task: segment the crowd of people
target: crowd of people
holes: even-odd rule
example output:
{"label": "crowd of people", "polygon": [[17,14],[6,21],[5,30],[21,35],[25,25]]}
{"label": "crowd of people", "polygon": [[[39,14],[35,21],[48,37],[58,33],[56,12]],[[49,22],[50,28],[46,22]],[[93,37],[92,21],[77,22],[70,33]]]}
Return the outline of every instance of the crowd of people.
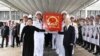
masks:
{"label": "crowd of people", "polygon": [[4,42],[5,42],[4,40],[6,40],[6,41],[5,45],[6,43],[6,47],[8,47],[8,45],[11,45],[11,47],[15,47],[15,39],[16,41],[16,45],[17,47],[20,46],[20,40],[18,34],[19,36],[19,31],[18,33],[19,29],[19,23],[15,23],[14,21],[11,21],[7,22],[3,22],[3,24],[0,29],[1,29],[1,33],[2,41],[1,40],[2,44],[1,42],[1,48],[5,47],[4,46]]}
{"label": "crowd of people", "polygon": [[[98,15],[95,17],[91,16],[91,17],[77,19],[73,16],[71,16],[65,11],[61,12],[62,16],[63,16],[62,21],[63,19],[62,24],[62,31],[60,32],[50,32],[47,28],[46,30],[43,26],[43,17],[42,12],[38,11],[35,14],[35,20],[31,19],[33,18],[28,18],[28,16],[23,16],[23,18],[19,20],[21,22],[17,23],[13,21],[5,22],[4,22],[2,27],[1,28],[1,33],[2,39],[1,48],[5,47],[4,46],[4,38],[6,41],[6,47],[8,47],[8,45],[11,45],[14,49],[15,45],[20,48],[21,44],[22,43],[23,43],[22,46],[23,44],[22,56],[43,56],[44,50],[44,48],[48,48],[48,47],[54,50],[55,50],[55,51],[58,55],[59,56],[73,56],[74,54],[74,48],[76,44],[76,43],[84,48],[90,52],[94,53],[96,55],[100,55],[100,28],[99,23],[100,19],[100,15]],[[9,43],[10,41],[10,44]]]}
{"label": "crowd of people", "polygon": [[79,28],[79,37],[77,41],[77,45],[78,44],[87,50],[91,53],[95,54],[93,55],[98,55],[99,56],[100,54],[100,15],[96,15],[98,16],[93,17],[95,16],[86,17],[88,18],[84,19],[83,18],[80,20],[80,24],[78,28]]}

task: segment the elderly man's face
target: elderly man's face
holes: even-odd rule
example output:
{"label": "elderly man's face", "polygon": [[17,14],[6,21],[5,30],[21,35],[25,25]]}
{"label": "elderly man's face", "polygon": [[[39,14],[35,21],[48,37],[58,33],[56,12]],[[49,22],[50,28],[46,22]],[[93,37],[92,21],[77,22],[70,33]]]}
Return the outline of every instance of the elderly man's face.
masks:
{"label": "elderly man's face", "polygon": [[68,18],[67,18],[64,20],[66,25],[69,25],[71,22],[72,21]]}

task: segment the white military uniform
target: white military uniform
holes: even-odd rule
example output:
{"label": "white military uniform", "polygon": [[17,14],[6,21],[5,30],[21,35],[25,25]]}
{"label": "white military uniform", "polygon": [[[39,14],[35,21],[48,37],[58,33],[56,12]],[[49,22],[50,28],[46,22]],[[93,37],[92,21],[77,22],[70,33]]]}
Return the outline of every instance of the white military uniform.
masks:
{"label": "white military uniform", "polygon": [[100,27],[99,25],[96,25],[96,31],[95,42],[96,45],[99,46],[99,35],[100,31],[99,27]]}
{"label": "white military uniform", "polygon": [[[36,32],[35,30],[34,37],[34,56],[43,56],[44,46],[44,32]],[[33,21],[33,26],[34,26],[40,29],[44,29],[43,28],[42,22],[39,22],[39,20],[35,20],[37,21]]]}
{"label": "white military uniform", "polygon": [[85,35],[84,39],[86,42],[87,34],[87,25],[84,26],[85,30]]}
{"label": "white military uniform", "polygon": [[96,31],[95,33],[95,25],[93,25],[92,28],[92,34],[91,39],[91,43],[94,44],[94,43],[95,39],[94,41]]}
{"label": "white military uniform", "polygon": [[20,26],[20,33],[19,33],[21,36],[22,31],[25,26],[25,23],[21,23]]}
{"label": "white military uniform", "polygon": [[58,35],[58,33],[52,33],[52,49],[56,49],[56,39]]}
{"label": "white military uniform", "polygon": [[87,25],[87,38],[86,39],[88,43],[90,39],[90,32],[89,34],[90,30],[90,25]]}
{"label": "white military uniform", "polygon": [[[57,46],[58,44],[57,48],[59,52],[58,55],[61,56],[65,56],[65,52],[63,44],[64,35],[62,34],[58,34],[58,38],[57,36],[58,40],[57,38],[58,43]],[[62,31],[63,33],[63,29],[65,25],[63,21],[62,23]]]}
{"label": "white military uniform", "polygon": [[[22,31],[25,26],[25,23],[21,23],[20,26],[20,30],[19,34],[21,35]],[[22,45],[21,47],[21,51],[23,49]]]}
{"label": "white military uniform", "polygon": [[92,43],[95,44],[96,38],[95,40],[96,34],[97,31],[96,30],[96,25],[94,25],[93,28],[93,36]]}
{"label": "white military uniform", "polygon": [[92,31],[93,25],[90,25],[89,28],[89,42],[92,43],[93,33],[93,29]]}
{"label": "white military uniform", "polygon": [[59,34],[58,33],[54,36],[56,36],[55,39],[56,40],[55,43],[56,49],[56,53],[59,54],[60,52],[59,47],[60,37],[59,39]]}
{"label": "white military uniform", "polygon": [[86,32],[85,30],[85,41],[88,41],[88,36],[89,38],[88,34],[89,36],[88,31],[88,25],[86,25],[85,28]]}

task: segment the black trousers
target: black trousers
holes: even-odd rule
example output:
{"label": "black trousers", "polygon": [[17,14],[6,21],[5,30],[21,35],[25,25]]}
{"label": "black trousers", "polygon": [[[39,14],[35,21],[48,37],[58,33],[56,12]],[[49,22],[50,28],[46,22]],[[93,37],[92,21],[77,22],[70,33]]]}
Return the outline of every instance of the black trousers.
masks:
{"label": "black trousers", "polygon": [[90,46],[91,46],[90,52],[91,51],[93,50],[94,51],[95,46],[92,42]]}
{"label": "black trousers", "polygon": [[85,45],[87,44],[85,40],[82,42],[84,43],[83,47],[87,46]]}
{"label": "black trousers", "polygon": [[13,36],[12,45],[13,48],[15,45],[15,39],[16,41],[16,46],[19,46],[20,44],[19,37],[17,36]]}
{"label": "black trousers", "polygon": [[72,54],[73,46],[64,44],[65,54],[65,56],[72,56]]}
{"label": "black trousers", "polygon": [[97,46],[96,44],[96,53],[100,53],[100,46]]}
{"label": "black trousers", "polygon": [[77,44],[82,45],[83,44],[83,40],[82,37],[79,37],[77,40]]}
{"label": "black trousers", "polygon": [[86,49],[89,45],[87,44],[89,44],[86,40],[85,43],[85,47]]}
{"label": "black trousers", "polygon": [[52,44],[52,34],[50,33],[46,34],[45,35],[45,47],[46,47],[50,46],[51,48]]}
{"label": "black trousers", "polygon": [[87,49],[90,48],[91,43],[87,42],[87,48],[86,46]]}
{"label": "black trousers", "polygon": [[8,46],[9,38],[8,36],[3,36],[2,38],[2,42],[1,46],[3,49],[4,43],[5,38],[6,40],[6,48]]}

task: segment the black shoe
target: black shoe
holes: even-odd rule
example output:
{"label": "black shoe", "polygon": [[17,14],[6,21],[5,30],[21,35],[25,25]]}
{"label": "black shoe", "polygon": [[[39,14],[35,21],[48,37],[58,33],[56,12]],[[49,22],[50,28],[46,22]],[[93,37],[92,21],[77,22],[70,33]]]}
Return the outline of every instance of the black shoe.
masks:
{"label": "black shoe", "polygon": [[81,47],[85,48],[87,46],[84,45]]}
{"label": "black shoe", "polygon": [[90,53],[95,52],[93,50],[89,50]]}
{"label": "black shoe", "polygon": [[89,47],[85,47],[86,51],[88,48]]}
{"label": "black shoe", "polygon": [[79,45],[80,46],[81,46],[80,42]]}
{"label": "black shoe", "polygon": [[91,48],[86,49],[89,51],[90,49]]}
{"label": "black shoe", "polygon": [[88,46],[86,45],[83,47],[86,48]]}
{"label": "black shoe", "polygon": [[3,46],[2,44],[0,48],[3,48]]}
{"label": "black shoe", "polygon": [[92,53],[95,55],[99,54],[98,53],[97,51],[96,53]]}
{"label": "black shoe", "polygon": [[5,46],[8,47],[8,45]]}
{"label": "black shoe", "polygon": [[10,46],[14,48],[14,46],[12,45]]}
{"label": "black shoe", "polygon": [[83,45],[82,47],[84,48],[86,46]]}
{"label": "black shoe", "polygon": [[18,47],[20,47],[20,45],[15,45]]}
{"label": "black shoe", "polygon": [[99,52],[98,54],[94,55],[96,56],[100,56]]}
{"label": "black shoe", "polygon": [[2,45],[0,48],[3,48]]}

